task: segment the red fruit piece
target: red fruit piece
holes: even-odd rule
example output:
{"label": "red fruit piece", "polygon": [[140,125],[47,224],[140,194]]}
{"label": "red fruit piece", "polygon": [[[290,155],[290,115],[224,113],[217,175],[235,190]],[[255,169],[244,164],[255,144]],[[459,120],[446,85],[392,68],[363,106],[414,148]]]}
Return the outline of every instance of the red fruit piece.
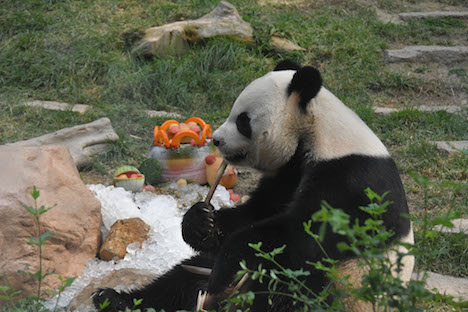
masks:
{"label": "red fruit piece", "polygon": [[168,132],[168,134],[173,136],[174,135],[180,131],[180,129],[178,125],[173,125],[175,126],[170,127],[167,132]]}
{"label": "red fruit piece", "polygon": [[212,164],[216,161],[216,157],[212,155],[209,155],[205,157],[205,161],[207,165],[211,165]]}
{"label": "red fruit piece", "polygon": [[146,185],[142,187],[141,190],[145,190],[149,191],[154,192],[156,191],[155,187],[151,185]]}
{"label": "red fruit piece", "polygon": [[201,129],[198,125],[193,125],[195,126],[191,126],[189,129],[189,130],[193,131],[198,134],[200,133]]}
{"label": "red fruit piece", "polygon": [[233,194],[234,193],[233,189],[228,189],[229,194]]}
{"label": "red fruit piece", "polygon": [[118,179],[128,179],[129,177],[127,175],[123,173],[123,174],[118,175],[117,178]]}
{"label": "red fruit piece", "polygon": [[129,178],[138,178],[138,174],[136,173],[131,173],[129,176]]}
{"label": "red fruit piece", "polygon": [[231,193],[233,194],[230,194],[230,199],[235,202],[239,201],[240,199],[240,195],[235,193]]}

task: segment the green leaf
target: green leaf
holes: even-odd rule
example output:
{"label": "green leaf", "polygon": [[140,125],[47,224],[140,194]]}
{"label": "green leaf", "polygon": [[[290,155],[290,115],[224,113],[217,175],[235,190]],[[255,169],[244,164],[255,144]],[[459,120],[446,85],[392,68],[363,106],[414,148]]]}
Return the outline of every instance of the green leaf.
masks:
{"label": "green leaf", "polygon": [[141,304],[143,300],[142,298],[140,299],[135,299],[134,297],[133,301],[134,307],[135,307]]}
{"label": "green leaf", "polygon": [[36,209],[32,208],[34,207],[26,206],[26,205],[22,203],[22,206],[31,214],[35,216],[37,215],[37,213]]}
{"label": "green leaf", "polygon": [[36,186],[33,186],[33,192],[32,190],[31,195],[35,201],[38,198],[40,194],[39,190],[37,190]]}
{"label": "green leaf", "polygon": [[273,259],[276,255],[281,254],[282,254],[284,250],[286,247],[286,245],[283,245],[283,246],[279,248],[275,248],[274,250],[270,252],[270,254],[272,257]]}
{"label": "green leaf", "polygon": [[252,248],[257,251],[261,251],[260,247],[262,246],[262,242],[258,242],[257,244],[252,243],[248,243],[248,246]]}
{"label": "green leaf", "polygon": [[428,177],[424,176],[421,176],[411,171],[407,173],[414,179],[416,183],[422,185],[422,186],[426,186],[429,185],[429,181]]}
{"label": "green leaf", "polygon": [[53,233],[52,233],[48,230],[44,232],[39,238],[39,242],[42,243],[52,237],[53,237]]}
{"label": "green leaf", "polygon": [[448,228],[453,228],[454,226],[451,221],[451,220],[448,215],[444,215],[435,218],[430,222],[432,226],[437,225],[441,225]]}
{"label": "green leaf", "polygon": [[104,302],[100,304],[99,303],[99,307],[101,311],[103,310],[110,305],[110,301],[106,298]]}
{"label": "green leaf", "polygon": [[38,246],[39,244],[39,242],[37,238],[33,236],[31,236],[30,238],[29,236],[29,241],[26,243],[29,245]]}

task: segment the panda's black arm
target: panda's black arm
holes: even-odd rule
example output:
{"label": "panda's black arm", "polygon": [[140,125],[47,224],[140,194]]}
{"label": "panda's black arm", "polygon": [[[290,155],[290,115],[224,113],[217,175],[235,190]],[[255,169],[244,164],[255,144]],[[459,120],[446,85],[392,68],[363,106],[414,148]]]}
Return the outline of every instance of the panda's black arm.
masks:
{"label": "panda's black arm", "polygon": [[292,170],[289,167],[280,169],[276,174],[260,179],[257,189],[253,191],[248,201],[234,208],[223,208],[210,214],[210,208],[204,202],[200,202],[192,206],[184,216],[182,224],[182,235],[184,240],[194,249],[200,251],[216,251],[218,248],[230,234],[243,228],[251,226],[254,223],[282,212],[290,203],[298,185],[300,176],[296,170]]}
{"label": "panda's black arm", "polygon": [[283,212],[289,205],[296,191],[301,179],[301,172],[302,168],[296,158],[300,156],[294,156],[290,162],[280,169],[273,175],[265,176],[260,180],[257,188],[251,193],[248,201],[234,208],[223,208],[216,212],[215,217],[215,222],[222,234],[221,240],[236,231],[243,227],[247,227],[254,223]]}
{"label": "panda's black arm", "polygon": [[[233,280],[235,273],[240,269],[239,262],[245,260],[248,267],[253,269],[257,268],[259,263],[262,263],[264,267],[270,268],[275,265],[262,258],[255,256],[255,252],[248,244],[262,242],[261,250],[269,252],[276,248],[286,245],[284,253],[274,258],[280,263],[286,267],[292,269],[297,269],[306,267],[305,260],[316,261],[324,256],[322,251],[318,244],[309,236],[305,232],[303,226],[303,220],[297,219],[296,216],[289,213],[282,213],[267,219],[257,222],[249,227],[245,228],[233,233],[228,237],[220,248],[211,276],[208,289],[209,293],[218,293],[224,290]],[[312,232],[318,232],[319,224],[312,224]],[[326,235],[328,239],[332,239],[335,235],[327,231]]]}

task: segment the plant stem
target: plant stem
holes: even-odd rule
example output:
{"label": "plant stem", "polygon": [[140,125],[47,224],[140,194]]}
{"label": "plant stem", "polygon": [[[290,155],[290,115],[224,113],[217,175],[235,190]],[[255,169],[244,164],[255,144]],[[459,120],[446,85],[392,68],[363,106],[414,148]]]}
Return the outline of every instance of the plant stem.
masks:
{"label": "plant stem", "polygon": [[41,234],[40,217],[39,212],[37,206],[37,201],[36,199],[34,200],[35,204],[36,215],[35,217],[37,224],[37,235],[38,239],[39,257],[39,270],[38,287],[38,291],[37,296],[39,300],[41,295],[42,274],[42,249]]}

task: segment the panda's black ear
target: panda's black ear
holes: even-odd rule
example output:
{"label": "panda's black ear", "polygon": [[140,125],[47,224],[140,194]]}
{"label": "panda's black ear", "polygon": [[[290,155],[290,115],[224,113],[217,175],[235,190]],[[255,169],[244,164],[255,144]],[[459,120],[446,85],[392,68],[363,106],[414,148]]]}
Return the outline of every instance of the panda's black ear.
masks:
{"label": "panda's black ear", "polygon": [[279,62],[274,69],[274,71],[289,70],[295,70],[297,71],[301,69],[301,65],[291,60],[284,60],[280,62]]}
{"label": "panda's black ear", "polygon": [[296,72],[293,77],[288,87],[288,96],[290,96],[293,92],[297,94],[299,100],[298,104],[302,112],[305,113],[308,104],[310,100],[314,98],[320,90],[322,85],[322,79],[320,74],[318,70],[312,67],[306,66]]}

